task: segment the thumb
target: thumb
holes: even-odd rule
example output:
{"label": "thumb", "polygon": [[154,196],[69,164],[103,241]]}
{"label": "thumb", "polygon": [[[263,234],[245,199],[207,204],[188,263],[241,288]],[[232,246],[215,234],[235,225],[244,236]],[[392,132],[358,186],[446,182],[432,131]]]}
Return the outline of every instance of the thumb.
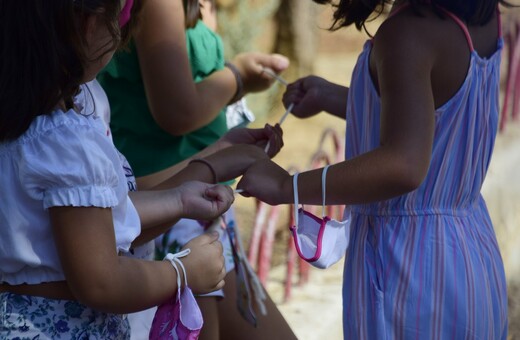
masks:
{"label": "thumb", "polygon": [[279,73],[283,71],[289,67],[289,59],[282,55],[278,54],[267,54],[261,53],[256,56],[256,63],[264,67],[272,69],[274,72]]}
{"label": "thumb", "polygon": [[269,60],[269,65],[264,65],[271,68],[276,72],[279,73],[287,69],[288,68],[290,63],[288,58],[280,54],[271,54]]}
{"label": "thumb", "polygon": [[266,124],[264,128],[261,128],[249,129],[249,132],[252,138],[256,141],[264,139],[268,139],[271,134],[271,133],[268,128],[268,124]]}
{"label": "thumb", "polygon": [[233,191],[230,186],[218,184],[207,188],[206,189],[205,193],[206,199],[214,201],[221,201],[226,200],[226,197],[231,198],[233,198]]}

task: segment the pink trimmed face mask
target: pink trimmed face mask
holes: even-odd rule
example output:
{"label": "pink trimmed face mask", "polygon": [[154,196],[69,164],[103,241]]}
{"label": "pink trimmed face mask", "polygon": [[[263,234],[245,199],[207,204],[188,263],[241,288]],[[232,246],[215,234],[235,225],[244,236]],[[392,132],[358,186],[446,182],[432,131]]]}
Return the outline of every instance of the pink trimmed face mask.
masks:
{"label": "pink trimmed face mask", "polygon": [[329,267],[337,262],[344,256],[349,243],[350,231],[350,220],[349,216],[342,221],[337,221],[325,215],[326,179],[327,170],[329,166],[328,165],[323,169],[322,178],[322,199],[323,203],[322,207],[323,211],[322,218],[316,216],[302,208],[298,209],[298,172],[293,176],[294,200],[294,211],[295,225],[290,228],[297,252],[301,258],[317,268],[324,269]]}
{"label": "pink trimmed face mask", "polygon": [[[186,256],[190,253],[190,249],[185,249],[177,254],[167,254],[164,260],[169,260],[177,273],[177,282],[178,288],[176,296],[171,298],[167,301],[159,306],[153,320],[149,335],[149,340],[194,340],[198,339],[203,323],[203,318],[199,307],[191,290],[187,284],[187,278],[185,268],[179,258]],[[181,279],[179,267],[183,272],[185,280],[184,288],[181,293]]]}
{"label": "pink trimmed face mask", "polygon": [[125,26],[130,20],[131,16],[131,11],[133,6],[134,0],[126,0],[125,4],[122,10],[121,11],[119,19],[119,25],[121,28]]}

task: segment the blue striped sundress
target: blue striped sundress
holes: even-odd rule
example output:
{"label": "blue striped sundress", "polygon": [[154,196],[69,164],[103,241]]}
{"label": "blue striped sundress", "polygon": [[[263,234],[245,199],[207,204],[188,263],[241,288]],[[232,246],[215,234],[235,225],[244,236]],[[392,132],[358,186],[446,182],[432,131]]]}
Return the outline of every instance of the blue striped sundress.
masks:
{"label": "blue striped sundress", "polygon": [[[505,276],[501,256],[490,217],[480,191],[490,161],[498,124],[500,60],[503,43],[500,37],[496,52],[489,58],[481,58],[473,48],[470,36],[464,24],[451,15],[465,32],[472,52],[467,78],[456,94],[446,103],[436,110],[434,143],[429,171],[423,183],[417,190],[402,196],[377,203],[351,206],[352,215],[351,242],[346,254],[343,289],[343,326],[345,339],[507,339],[507,297]],[[369,56],[373,44],[367,40],[354,70],[348,99],[347,122],[346,159],[374,150],[379,146],[380,116],[380,99],[369,74]]]}

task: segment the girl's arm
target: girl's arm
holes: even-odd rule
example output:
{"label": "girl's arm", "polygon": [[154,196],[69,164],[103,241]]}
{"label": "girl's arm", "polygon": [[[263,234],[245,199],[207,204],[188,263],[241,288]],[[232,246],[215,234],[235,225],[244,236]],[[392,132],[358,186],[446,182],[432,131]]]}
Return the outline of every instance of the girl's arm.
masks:
{"label": "girl's arm", "polygon": [[[269,142],[269,148],[266,153],[268,157],[273,157],[279,152],[283,145],[283,140],[282,138],[283,132],[281,128],[278,124],[274,126],[267,125],[263,128],[259,129],[239,128],[233,129],[229,131],[217,141],[191,157],[171,167],[153,175],[137,178],[137,182],[139,190],[147,190],[151,189],[156,190],[160,188],[164,189],[173,187],[173,183],[183,183],[176,180],[172,182],[172,178],[182,170],[186,168],[190,162],[194,159],[206,158],[210,157],[213,162],[223,163],[223,166],[214,165],[219,167],[218,172],[220,180],[232,179],[242,174],[245,170],[245,165],[252,165],[244,161],[253,161],[258,159],[258,154],[259,150],[236,146],[241,144],[255,146],[264,150]],[[213,183],[212,177],[208,176],[208,171],[202,171],[202,174],[198,172],[190,172],[191,175],[184,180],[198,180],[209,183]],[[228,146],[235,149],[224,151]],[[233,170],[236,166],[240,166],[239,171]],[[239,154],[245,153],[243,159]],[[233,154],[234,150],[238,152]],[[254,155],[254,159],[250,158]]]}
{"label": "girl's arm", "polygon": [[145,191],[140,191],[130,192],[129,195],[138,212],[141,223],[141,233],[132,244],[134,247],[151,240],[164,233],[181,218],[188,218],[200,220],[211,220],[221,215],[228,210],[234,199],[231,188],[221,185],[214,185],[195,181],[188,182],[184,181],[172,189],[167,190]]}
{"label": "girl's arm", "polygon": [[[186,45],[184,10],[182,0],[155,0],[143,2],[139,28],[135,35],[135,41],[149,106],[155,120],[161,128],[173,135],[183,135],[210,123],[234,96],[237,91],[236,77],[228,67],[216,72],[197,84],[193,80]],[[273,83],[273,79],[261,71],[263,66],[269,67],[279,73],[289,65],[284,57],[257,53],[249,53],[237,56],[233,61],[242,76],[245,92],[265,90]]]}
{"label": "girl's arm", "polygon": [[[389,199],[414,190],[422,183],[428,171],[433,142],[435,119],[435,107],[430,76],[436,57],[435,50],[421,32],[410,25],[402,28],[397,20],[390,20],[380,28],[374,42],[373,57],[375,76],[378,82],[381,95],[380,145],[373,150],[352,159],[331,166],[327,178],[327,204],[359,204]],[[293,191],[292,176],[271,161],[262,161],[248,169],[238,186],[246,191],[246,195],[252,195],[270,204],[293,203]],[[301,203],[321,205],[321,169],[304,172],[299,178],[299,198]]]}
{"label": "girl's arm", "polygon": [[250,166],[260,160],[265,160],[269,159],[268,155],[260,148],[254,145],[242,144],[238,144],[222,150],[205,158],[205,162],[192,162],[176,174],[153,188],[153,190],[160,190],[175,187],[187,181],[193,180],[197,180],[209,183],[215,183],[215,175],[218,182],[225,182],[236,178],[243,174]]}
{"label": "girl's arm", "polygon": [[323,111],[345,120],[348,95],[348,87],[329,82],[322,78],[314,76],[309,76],[300,79],[293,83],[288,85],[287,89],[283,97],[283,102],[286,108],[293,102],[295,105],[291,113],[300,118],[307,118],[315,115]]}
{"label": "girl's arm", "polygon": [[[117,255],[111,209],[66,207],[57,207],[49,209],[55,241],[68,286],[78,301],[99,311],[111,313],[129,313],[145,309],[160,304],[173,296],[177,290],[175,270],[168,261],[144,261]],[[222,287],[225,270],[222,255],[222,246],[218,240],[218,235],[205,234],[191,241],[187,246],[192,252],[182,260],[186,268],[190,288],[197,293],[209,292]]]}

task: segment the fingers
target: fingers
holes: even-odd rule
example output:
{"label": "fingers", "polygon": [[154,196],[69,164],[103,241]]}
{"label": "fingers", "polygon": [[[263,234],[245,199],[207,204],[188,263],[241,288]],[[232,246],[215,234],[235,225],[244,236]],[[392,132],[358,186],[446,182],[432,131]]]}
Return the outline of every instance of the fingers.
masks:
{"label": "fingers", "polygon": [[[217,242],[220,243],[219,238],[219,233],[216,231],[211,231],[213,232],[205,233],[193,239],[187,244],[182,248],[187,248],[191,247],[189,245],[193,243],[198,246],[198,245],[202,245],[213,244]],[[222,246],[221,243],[220,246]]]}
{"label": "fingers", "polygon": [[271,131],[265,127],[264,128],[250,129],[248,129],[248,131],[250,135],[255,141],[256,142],[264,140],[269,139],[270,135],[271,135]]}
{"label": "fingers", "polygon": [[227,273],[227,270],[226,270],[224,257],[222,256],[223,265],[221,270],[218,276],[218,283],[213,287],[212,291],[218,290],[223,288],[225,284],[225,280],[224,280]]}
{"label": "fingers", "polygon": [[263,67],[262,70],[263,73],[265,73],[278,81],[283,85],[286,86],[288,85],[288,82],[280,76],[280,75],[270,68],[266,67]]}
{"label": "fingers", "polygon": [[255,62],[260,68],[260,74],[263,78],[267,80],[272,84],[276,80],[285,86],[289,84],[279,74],[288,68],[289,64],[288,58],[279,54],[256,54],[255,57]]}
{"label": "fingers", "polygon": [[266,124],[265,128],[269,133],[269,138],[267,146],[265,150],[267,154],[270,158],[274,157],[281,149],[284,145],[283,140],[283,131],[281,128],[280,124],[276,124],[274,127]]}
{"label": "fingers", "polygon": [[211,245],[216,247],[217,249],[215,250],[219,253],[217,254],[222,254],[223,252],[223,245],[221,241],[220,243],[219,236],[218,238],[210,243]]}
{"label": "fingers", "polygon": [[233,191],[230,187],[225,185],[217,184],[206,188],[205,193],[206,198],[213,200],[222,201],[226,202],[230,200],[233,201]]}
{"label": "fingers", "polygon": [[306,93],[303,89],[301,85],[302,80],[300,80],[296,82],[288,85],[286,90],[283,95],[282,100],[283,104],[286,109],[293,103],[296,108]]}

